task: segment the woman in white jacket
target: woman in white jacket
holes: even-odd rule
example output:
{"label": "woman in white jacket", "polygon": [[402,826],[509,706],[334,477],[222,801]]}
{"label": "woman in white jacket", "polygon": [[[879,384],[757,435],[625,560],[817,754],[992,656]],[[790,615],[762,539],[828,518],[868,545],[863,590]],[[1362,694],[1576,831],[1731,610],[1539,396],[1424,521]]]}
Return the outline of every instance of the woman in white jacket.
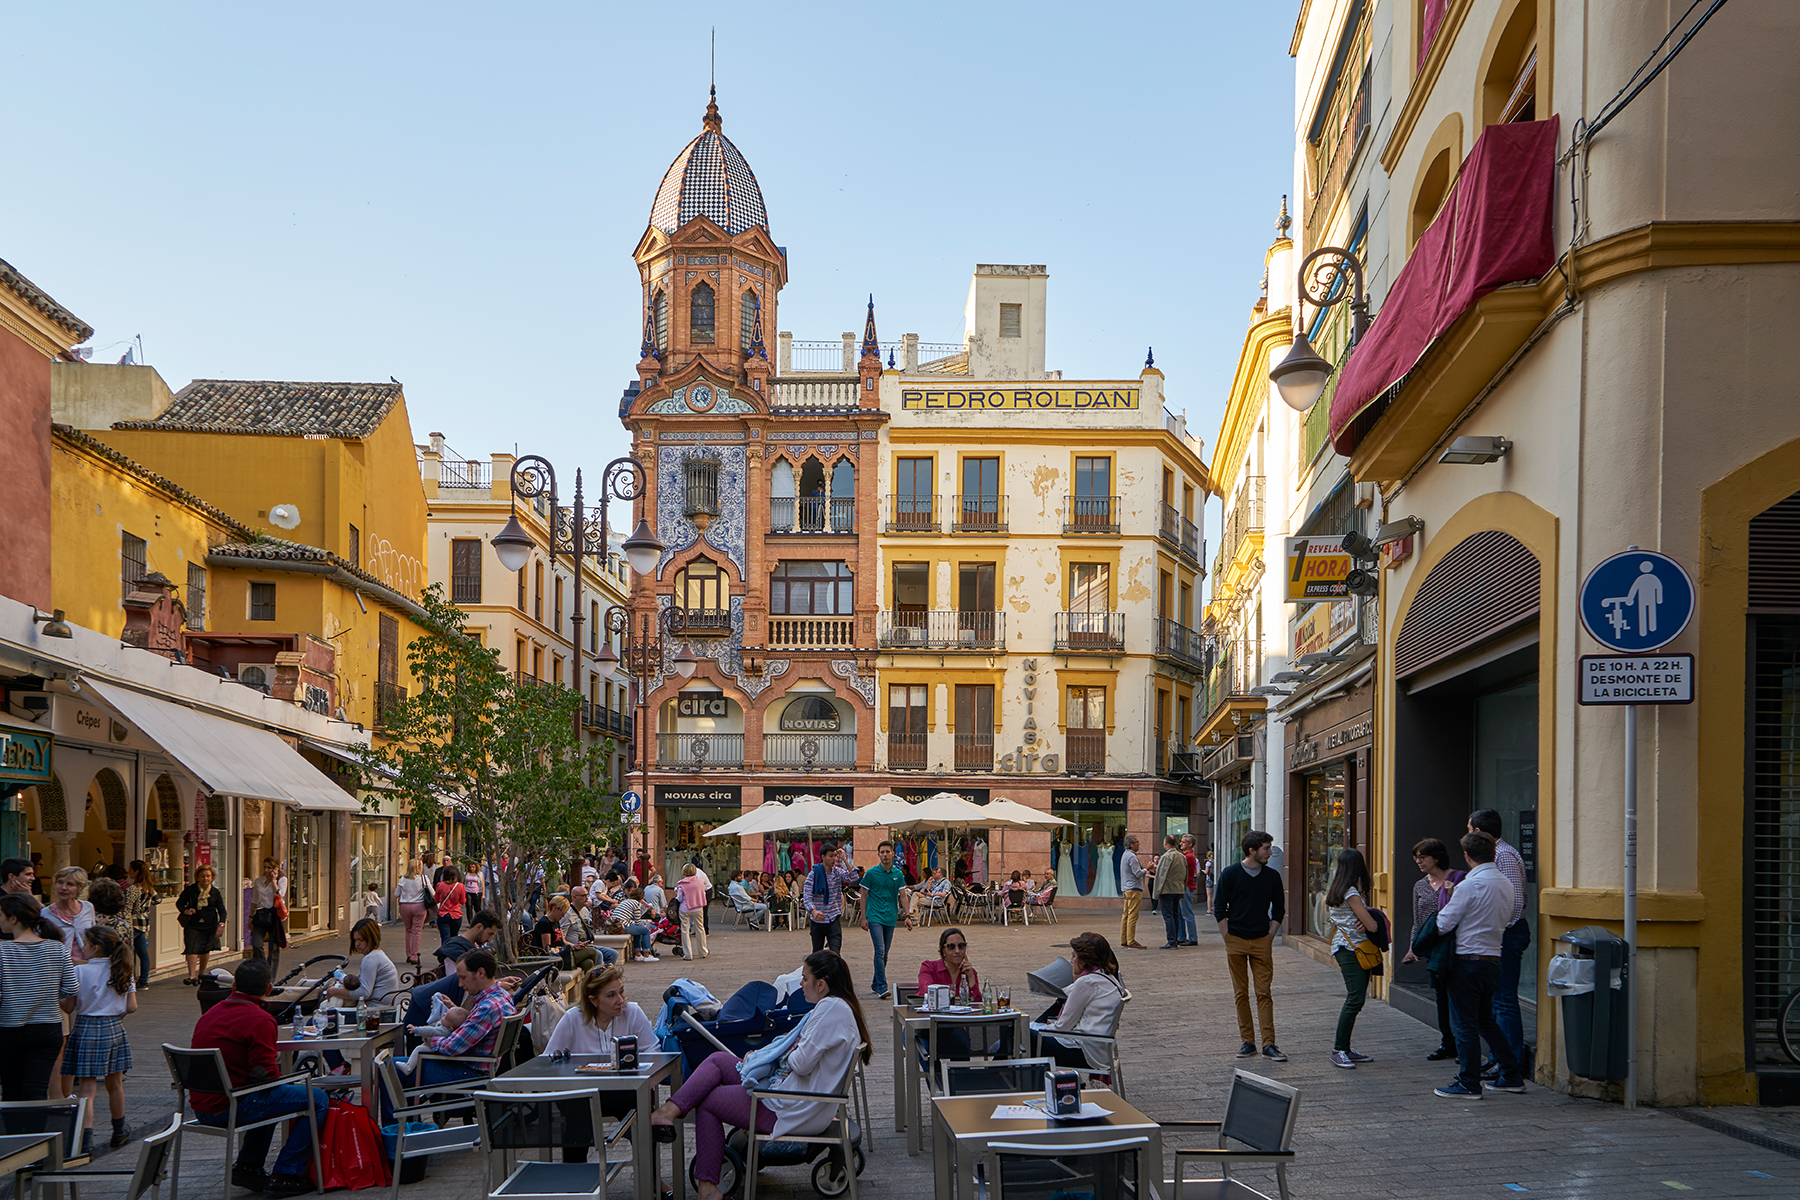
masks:
{"label": "woman in white jacket", "polygon": [[[801,984],[806,999],[813,1004],[782,1064],[787,1073],[768,1090],[834,1093],[844,1081],[858,1047],[865,1063],[869,1060],[869,1036],[850,973],[842,958],[828,949],[810,954],[804,961]],[[723,1194],[718,1186],[725,1143],[724,1124],[747,1128],[750,1122],[751,1100],[740,1079],[738,1058],[720,1051],[709,1057],[649,1119],[653,1129],[670,1128],[684,1114],[695,1112],[696,1150],[694,1173],[700,1200],[721,1200]],[[757,1134],[764,1136],[821,1133],[838,1110],[836,1106],[822,1101],[769,1099],[762,1102],[757,1113]]]}
{"label": "woman in white jacket", "polygon": [[[613,1056],[618,1037],[637,1037],[641,1055],[649,1055],[658,1047],[652,1023],[638,1003],[627,1001],[624,964],[615,962],[609,966],[592,968],[578,977],[575,987],[575,1005],[564,1014],[548,1038],[542,1052],[546,1056],[566,1052],[576,1056]],[[590,1110],[585,1102],[565,1106],[568,1139],[563,1151],[563,1162],[584,1162],[593,1142]],[[608,1117],[623,1117],[636,1109],[635,1093],[611,1090],[601,1093],[602,1112]]]}
{"label": "woman in white jacket", "polygon": [[1094,1039],[1113,1035],[1118,1012],[1128,995],[1119,977],[1119,964],[1107,939],[1102,935],[1086,931],[1070,941],[1070,957],[1076,977],[1067,990],[1055,1020],[1047,1025],[1033,1024],[1040,1044],[1040,1055],[1053,1058],[1059,1065],[1083,1070],[1108,1071],[1112,1062],[1108,1043]]}

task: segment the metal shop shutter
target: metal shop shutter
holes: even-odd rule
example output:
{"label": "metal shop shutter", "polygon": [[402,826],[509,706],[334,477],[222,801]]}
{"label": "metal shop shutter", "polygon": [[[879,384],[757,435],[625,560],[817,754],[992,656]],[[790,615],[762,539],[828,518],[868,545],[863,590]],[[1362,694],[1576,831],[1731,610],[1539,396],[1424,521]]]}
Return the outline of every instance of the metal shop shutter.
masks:
{"label": "metal shop shutter", "polygon": [[1537,615],[1540,605],[1540,565],[1535,555],[1512,535],[1489,529],[1467,537],[1432,568],[1404,618],[1394,649],[1394,673],[1398,680],[1462,652]]}

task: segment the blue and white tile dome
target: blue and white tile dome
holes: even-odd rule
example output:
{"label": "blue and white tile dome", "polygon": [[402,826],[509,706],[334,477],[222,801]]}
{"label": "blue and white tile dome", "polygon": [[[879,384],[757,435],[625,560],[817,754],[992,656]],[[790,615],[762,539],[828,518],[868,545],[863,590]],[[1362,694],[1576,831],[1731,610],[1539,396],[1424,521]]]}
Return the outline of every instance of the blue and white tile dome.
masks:
{"label": "blue and white tile dome", "polygon": [[733,143],[722,134],[716,103],[708,105],[705,130],[679,153],[667,171],[657,191],[650,216],[650,225],[670,233],[702,214],[733,236],[758,226],[767,227],[768,221],[762,193],[751,168]]}

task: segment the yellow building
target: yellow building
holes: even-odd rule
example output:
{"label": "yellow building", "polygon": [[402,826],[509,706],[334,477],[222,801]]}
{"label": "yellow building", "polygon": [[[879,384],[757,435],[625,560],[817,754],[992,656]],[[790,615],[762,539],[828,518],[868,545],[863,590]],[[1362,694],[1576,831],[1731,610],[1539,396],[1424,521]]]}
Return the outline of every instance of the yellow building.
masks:
{"label": "yellow building", "polygon": [[[99,630],[125,634],[141,580],[160,572],[185,602],[182,654],[191,664],[279,692],[298,685],[295,702],[378,732],[385,710],[413,687],[405,650],[423,631],[417,596],[424,585],[425,506],[400,385],[196,381],[173,394],[152,368],[64,363],[53,374],[53,411],[58,422],[53,585],[71,621]],[[250,815],[242,834],[289,861],[297,929],[335,927],[351,896],[373,884],[387,896],[398,813],[390,803],[369,816],[290,815],[285,827],[263,827]]]}

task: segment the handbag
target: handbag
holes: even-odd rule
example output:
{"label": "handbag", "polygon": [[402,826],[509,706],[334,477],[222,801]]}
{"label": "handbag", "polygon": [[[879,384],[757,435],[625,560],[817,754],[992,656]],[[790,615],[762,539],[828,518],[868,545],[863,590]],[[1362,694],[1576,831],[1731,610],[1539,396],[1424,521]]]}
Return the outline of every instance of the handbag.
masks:
{"label": "handbag", "polygon": [[1381,949],[1373,940],[1365,939],[1356,944],[1355,952],[1359,966],[1368,971],[1372,971],[1382,965],[1383,959],[1383,953]]}
{"label": "handbag", "polygon": [[[390,1186],[392,1180],[386,1151],[381,1134],[367,1109],[335,1098],[330,1104],[320,1135],[320,1157],[323,1165],[324,1179],[319,1181],[322,1190],[337,1188],[356,1189]],[[312,1177],[310,1161],[307,1174]]]}
{"label": "handbag", "polygon": [[284,923],[289,919],[289,911],[285,899],[278,890],[275,895],[273,907],[277,921]]}

